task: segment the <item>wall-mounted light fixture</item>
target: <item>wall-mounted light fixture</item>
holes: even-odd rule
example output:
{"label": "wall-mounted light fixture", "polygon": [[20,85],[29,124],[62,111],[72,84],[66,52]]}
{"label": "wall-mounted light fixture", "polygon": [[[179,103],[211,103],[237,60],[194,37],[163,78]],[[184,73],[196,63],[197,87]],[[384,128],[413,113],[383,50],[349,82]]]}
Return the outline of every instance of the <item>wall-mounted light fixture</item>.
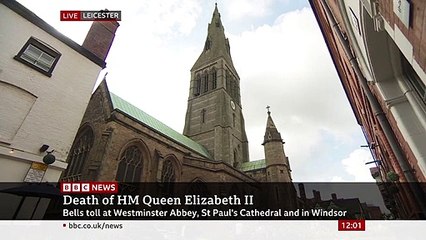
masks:
{"label": "wall-mounted light fixture", "polygon": [[54,150],[50,151],[46,151],[47,153],[43,158],[43,162],[48,165],[54,163],[56,159],[56,157],[52,154]]}

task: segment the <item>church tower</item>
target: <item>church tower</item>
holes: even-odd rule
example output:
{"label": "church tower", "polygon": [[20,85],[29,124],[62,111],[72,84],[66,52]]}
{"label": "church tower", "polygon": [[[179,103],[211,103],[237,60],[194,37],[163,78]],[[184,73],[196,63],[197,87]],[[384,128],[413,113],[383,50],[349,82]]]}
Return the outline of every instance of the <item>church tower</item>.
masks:
{"label": "church tower", "polygon": [[266,128],[263,145],[264,147],[266,168],[267,180],[269,182],[292,182],[291,171],[289,162],[288,158],[285,154],[283,146],[284,142],[273,121],[268,106],[268,115]]}
{"label": "church tower", "polygon": [[224,28],[221,21],[221,17],[216,4],[213,14],[211,22],[208,26],[208,32],[203,51],[191,69],[191,76],[189,96],[184,130],[184,134],[202,145],[208,150],[215,160],[220,160],[237,167],[243,162],[249,161],[248,144],[242,110],[240,92],[240,80],[232,61],[229,42],[224,33]]}

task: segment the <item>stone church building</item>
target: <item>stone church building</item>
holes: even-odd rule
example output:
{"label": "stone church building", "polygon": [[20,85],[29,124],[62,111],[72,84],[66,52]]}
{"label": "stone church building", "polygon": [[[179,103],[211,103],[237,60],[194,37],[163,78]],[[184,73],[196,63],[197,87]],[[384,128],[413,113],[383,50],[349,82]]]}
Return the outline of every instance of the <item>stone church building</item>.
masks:
{"label": "stone church building", "polygon": [[208,32],[203,51],[191,69],[188,104],[183,134],[177,132],[148,114],[109,91],[105,79],[93,93],[68,158],[68,167],[61,178],[65,181],[108,181],[133,182],[292,182],[289,162],[283,147],[284,142],[272,119],[269,109],[267,117],[265,134],[263,144],[265,152],[265,160],[249,161],[248,141],[245,130],[240,91],[240,78],[234,66],[230,52],[230,43],[225,36],[220,14],[216,5],[211,22],[208,26]]}

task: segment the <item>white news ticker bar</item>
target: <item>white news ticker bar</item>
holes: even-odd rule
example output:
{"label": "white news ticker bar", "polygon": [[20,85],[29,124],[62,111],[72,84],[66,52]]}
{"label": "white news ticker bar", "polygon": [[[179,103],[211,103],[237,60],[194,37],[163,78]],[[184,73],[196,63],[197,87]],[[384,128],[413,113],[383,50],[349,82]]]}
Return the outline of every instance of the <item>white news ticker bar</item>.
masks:
{"label": "white news ticker bar", "polygon": [[[70,239],[75,240],[94,239],[111,240],[124,239],[154,239],[158,240],[165,239],[205,240],[214,239],[226,240],[230,239],[259,240],[305,239],[314,240],[337,240],[348,239],[378,240],[382,239],[387,240],[408,240],[425,239],[426,233],[426,221],[366,221],[366,230],[360,232],[338,231],[338,221],[0,221],[1,239],[44,239],[59,239],[63,240]],[[80,224],[81,227],[90,225],[92,229],[81,229],[69,228],[73,225]],[[106,224],[116,229],[98,229]]]}

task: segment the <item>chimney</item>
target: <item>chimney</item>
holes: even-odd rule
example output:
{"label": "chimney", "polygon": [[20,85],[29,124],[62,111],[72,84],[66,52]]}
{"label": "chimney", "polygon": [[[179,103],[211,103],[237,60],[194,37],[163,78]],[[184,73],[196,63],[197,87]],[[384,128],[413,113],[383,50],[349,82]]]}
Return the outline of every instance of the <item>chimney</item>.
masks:
{"label": "chimney", "polygon": [[313,194],[315,202],[321,202],[321,198],[320,191],[313,190]]}
{"label": "chimney", "polygon": [[114,39],[116,31],[120,24],[116,21],[94,21],[84,41],[82,46],[89,51],[104,61],[105,61],[109,51]]}
{"label": "chimney", "polygon": [[336,193],[332,193],[331,196],[333,201],[337,200],[337,194]]}
{"label": "chimney", "polygon": [[303,183],[299,183],[298,185],[299,191],[300,196],[303,201],[306,201],[306,194],[305,190],[304,185]]}

